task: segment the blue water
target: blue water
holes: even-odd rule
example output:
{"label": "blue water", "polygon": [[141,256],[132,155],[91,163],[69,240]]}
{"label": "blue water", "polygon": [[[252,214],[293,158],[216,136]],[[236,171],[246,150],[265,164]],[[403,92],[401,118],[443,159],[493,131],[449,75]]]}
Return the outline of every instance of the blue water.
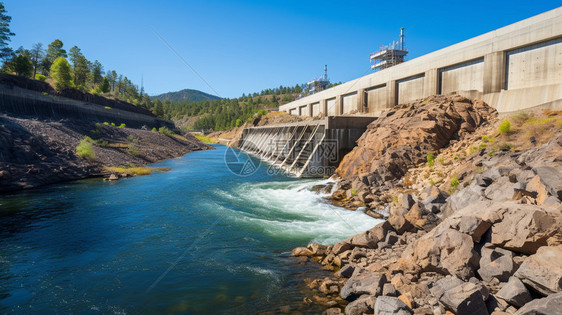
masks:
{"label": "blue water", "polygon": [[305,245],[312,241],[332,243],[374,226],[378,222],[362,213],[344,210],[331,205],[309,189],[319,181],[299,180],[280,175],[269,176],[263,164],[252,176],[241,177],[234,174],[224,165],[225,147],[217,144],[217,150],[193,152],[181,158],[154,164],[169,167],[172,171],[110,182],[94,179],[50,186],[0,197],[0,313],[113,313],[117,314],[188,313],[255,313],[263,311],[277,311],[286,304],[297,310],[303,297],[303,278],[320,272],[315,264],[303,265],[287,255],[293,247]]}

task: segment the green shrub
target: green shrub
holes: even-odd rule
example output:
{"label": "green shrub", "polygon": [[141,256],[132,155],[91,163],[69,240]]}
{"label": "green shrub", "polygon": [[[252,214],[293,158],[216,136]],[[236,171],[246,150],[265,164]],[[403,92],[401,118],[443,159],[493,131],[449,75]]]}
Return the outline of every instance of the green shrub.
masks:
{"label": "green shrub", "polygon": [[435,186],[436,182],[433,180],[431,180],[429,181],[430,185]]}
{"label": "green shrub", "polygon": [[110,125],[109,122],[105,122],[102,124],[106,125]]}
{"label": "green shrub", "polygon": [[499,128],[498,128],[501,134],[505,135],[509,134],[511,125],[509,121],[509,120],[505,119],[500,125]]}
{"label": "green shrub", "polygon": [[76,148],[76,152],[78,156],[84,159],[90,160],[91,161],[95,159],[95,157],[93,147],[91,142],[91,138],[87,137],[85,139],[81,140],[77,147]]}
{"label": "green shrub", "polygon": [[93,134],[97,135],[101,134],[102,129],[102,125],[98,123],[95,124],[95,129],[91,130],[90,132]]}
{"label": "green shrub", "polygon": [[152,132],[158,132],[158,130],[154,127],[153,129],[152,127]]}
{"label": "green shrub", "polygon": [[458,177],[455,174],[452,178],[450,183],[451,187],[455,188],[456,189],[458,187],[459,183]]}
{"label": "green shrub", "polygon": [[240,127],[242,124],[242,120],[241,119],[237,119],[235,125],[236,127]]}
{"label": "green shrub", "polygon": [[120,128],[125,128],[126,126],[126,124],[125,123],[121,123],[119,127]]}
{"label": "green shrub", "polygon": [[470,147],[469,150],[469,154],[473,154],[474,152],[478,151],[478,148],[473,146],[474,147]]}
{"label": "green shrub", "polygon": [[111,109],[111,107],[109,106],[105,106],[105,109]]}
{"label": "green shrub", "polygon": [[485,143],[491,143],[495,142],[495,138],[485,135],[483,136],[482,136],[481,140]]}
{"label": "green shrub", "polygon": [[498,146],[499,150],[504,151],[510,151],[512,149],[512,145],[504,141],[505,142],[503,142]]}
{"label": "green shrub", "polygon": [[158,131],[159,133],[164,134],[169,136],[173,136],[174,134],[175,133],[168,128],[166,127],[160,127]]}
{"label": "green shrub", "polygon": [[357,190],[352,188],[351,190],[350,188],[350,192],[352,196],[357,196],[358,194]]}
{"label": "green shrub", "polygon": [[139,156],[140,154],[139,149],[136,145],[132,144],[131,143],[128,147],[128,153],[134,156]]}
{"label": "green shrub", "polygon": [[438,160],[441,165],[445,165],[445,162],[443,158],[439,158]]}
{"label": "green shrub", "polygon": [[36,80],[43,81],[43,83],[46,79],[46,76],[45,76],[41,74],[36,74],[35,77]]}
{"label": "green shrub", "polygon": [[491,157],[492,157],[496,154],[494,153],[496,152],[492,151],[487,154]]}
{"label": "green shrub", "polygon": [[434,158],[435,160],[434,154],[430,152],[431,153],[427,153],[427,162],[428,166],[433,167],[434,165]]}
{"label": "green shrub", "polygon": [[112,121],[111,126],[116,126],[115,123],[114,124]]}

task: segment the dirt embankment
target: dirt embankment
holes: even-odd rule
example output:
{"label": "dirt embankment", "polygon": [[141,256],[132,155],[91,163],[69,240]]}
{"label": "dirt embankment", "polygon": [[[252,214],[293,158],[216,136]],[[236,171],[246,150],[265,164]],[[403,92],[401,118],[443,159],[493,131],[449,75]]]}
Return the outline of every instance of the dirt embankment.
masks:
{"label": "dirt embankment", "polygon": [[312,244],[294,250],[293,255],[319,262],[325,269],[336,271],[333,277],[307,280],[313,293],[304,299],[305,303],[314,303],[326,306],[328,314],[404,314],[559,314],[562,298],[562,112],[518,113],[507,118],[509,125],[484,103],[455,96],[449,97],[437,96],[393,109],[372,124],[359,142],[358,147],[345,158],[338,170],[340,177],[333,198],[345,204],[361,205],[386,221],[365,232],[333,245]]}
{"label": "dirt embankment", "polygon": [[[53,122],[0,116],[0,192],[29,188],[65,181],[97,176],[103,176],[109,173],[103,166],[140,166],[181,156],[192,151],[209,149],[213,148],[188,135],[184,137],[170,136],[157,132],[147,130],[124,128],[71,120]],[[92,149],[92,155],[82,158],[77,155],[77,145],[87,137],[92,140],[87,140]]]}

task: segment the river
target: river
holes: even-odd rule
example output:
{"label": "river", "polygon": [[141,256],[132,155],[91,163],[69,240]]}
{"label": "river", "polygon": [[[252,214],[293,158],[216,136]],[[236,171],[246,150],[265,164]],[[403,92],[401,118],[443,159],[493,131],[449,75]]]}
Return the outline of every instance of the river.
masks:
{"label": "river", "polygon": [[295,179],[282,175],[268,175],[267,167],[262,165],[250,176],[237,176],[225,166],[226,147],[216,144],[216,150],[192,152],[181,158],[153,164],[157,166],[170,167],[171,171],[110,182],[94,179],[54,185],[13,194],[0,196],[0,313],[76,313],[87,314],[112,313],[117,314],[188,313],[256,313],[264,311],[277,311],[286,304],[294,307],[302,301],[303,278],[321,272],[316,264],[304,264],[289,255],[291,249],[312,242],[333,243],[375,226],[377,221],[360,212],[349,211],[333,206],[309,188],[325,181]]}

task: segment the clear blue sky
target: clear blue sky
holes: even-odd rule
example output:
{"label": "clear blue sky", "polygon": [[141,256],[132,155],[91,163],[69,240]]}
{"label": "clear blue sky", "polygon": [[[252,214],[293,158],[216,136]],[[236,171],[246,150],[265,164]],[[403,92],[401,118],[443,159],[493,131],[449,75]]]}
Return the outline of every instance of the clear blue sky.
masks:
{"label": "clear blue sky", "polygon": [[188,88],[216,94],[176,56],[151,30],[155,30],[223,97],[239,97],[242,93],[255,92],[267,88],[306,82],[322,74],[324,64],[328,64],[328,73],[332,82],[347,81],[370,73],[369,53],[394,40],[398,40],[400,27],[406,27],[406,44],[410,52],[410,59],[555,8],[560,4],[555,1],[519,1],[374,1],[224,1],[212,0],[196,1],[100,0],[96,1],[56,0],[8,0],[3,2],[12,18],[11,30],[16,33],[11,46],[30,48],[33,43],[42,42],[45,46],[57,38],[62,40],[67,50],[76,44],[89,60],[99,59],[106,69],[115,69],[139,85],[143,74],[145,90],[151,95]]}

